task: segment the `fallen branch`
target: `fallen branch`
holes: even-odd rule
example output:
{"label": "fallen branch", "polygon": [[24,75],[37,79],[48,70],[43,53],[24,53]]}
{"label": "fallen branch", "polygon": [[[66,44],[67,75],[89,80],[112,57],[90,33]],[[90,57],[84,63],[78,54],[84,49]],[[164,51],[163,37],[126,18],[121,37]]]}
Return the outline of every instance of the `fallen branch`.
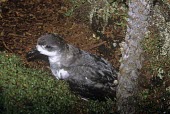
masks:
{"label": "fallen branch", "polygon": [[96,44],[90,47],[89,46],[85,46],[83,49],[87,50],[91,50],[92,49],[100,46],[106,43],[106,41],[103,41],[103,42]]}

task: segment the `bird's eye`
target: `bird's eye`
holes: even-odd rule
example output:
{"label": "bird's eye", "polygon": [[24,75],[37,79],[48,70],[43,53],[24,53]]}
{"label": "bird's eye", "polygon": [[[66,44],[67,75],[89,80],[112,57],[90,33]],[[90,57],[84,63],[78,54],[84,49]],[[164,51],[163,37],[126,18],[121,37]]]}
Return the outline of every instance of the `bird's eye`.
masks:
{"label": "bird's eye", "polygon": [[53,47],[48,45],[46,47],[47,49],[51,49]]}

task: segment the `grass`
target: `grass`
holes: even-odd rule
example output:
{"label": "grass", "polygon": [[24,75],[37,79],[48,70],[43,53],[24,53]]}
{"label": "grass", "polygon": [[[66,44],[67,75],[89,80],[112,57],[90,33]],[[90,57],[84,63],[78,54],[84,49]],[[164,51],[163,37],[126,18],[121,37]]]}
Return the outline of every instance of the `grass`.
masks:
{"label": "grass", "polygon": [[0,52],[0,113],[5,114],[74,114],[91,114],[95,113],[96,114],[101,113],[99,114],[113,112],[113,106],[115,105],[113,101],[109,100],[105,102],[93,101],[84,101],[77,97],[69,91],[69,88],[66,82],[64,81],[54,79],[48,72],[43,71],[36,69],[25,68],[22,62],[18,56],[9,54],[2,52]]}

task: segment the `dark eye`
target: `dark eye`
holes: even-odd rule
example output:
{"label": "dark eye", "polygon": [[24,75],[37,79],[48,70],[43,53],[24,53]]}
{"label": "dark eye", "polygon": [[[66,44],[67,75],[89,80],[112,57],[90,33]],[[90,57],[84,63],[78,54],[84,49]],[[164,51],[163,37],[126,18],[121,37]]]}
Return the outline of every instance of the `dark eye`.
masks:
{"label": "dark eye", "polygon": [[52,46],[47,45],[46,48],[48,49],[52,49]]}

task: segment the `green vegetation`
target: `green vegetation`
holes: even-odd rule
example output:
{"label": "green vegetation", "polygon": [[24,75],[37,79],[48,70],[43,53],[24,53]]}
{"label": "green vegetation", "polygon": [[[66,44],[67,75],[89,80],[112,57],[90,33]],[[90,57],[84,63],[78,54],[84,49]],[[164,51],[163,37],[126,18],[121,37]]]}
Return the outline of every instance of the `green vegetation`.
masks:
{"label": "green vegetation", "polygon": [[4,111],[9,114],[12,113],[18,114],[21,113],[27,114],[25,113],[48,113],[55,112],[68,113],[73,107],[75,96],[71,95],[67,88],[67,86],[64,82],[55,80],[51,77],[47,75],[50,75],[39,70],[38,70],[29,69],[22,66],[21,62],[17,56],[13,56],[3,53],[1,53],[0,58],[0,85],[1,99],[0,108],[1,106],[1,111]]}
{"label": "green vegetation", "polygon": [[79,7],[86,2],[88,1],[85,0],[72,0],[68,1],[72,4],[71,8],[65,13],[65,16],[69,16],[68,17],[73,15],[74,11],[77,7]]}
{"label": "green vegetation", "polygon": [[107,102],[91,101],[84,101],[77,97],[69,91],[68,84],[64,81],[54,79],[48,72],[42,71],[37,69],[33,69],[27,68],[23,65],[19,57],[14,55],[11,55],[6,53],[0,52],[0,113],[5,114],[60,114],[79,114],[80,112],[84,114],[88,113],[91,114],[96,113],[108,113],[112,112],[114,105],[113,101],[109,100]]}

